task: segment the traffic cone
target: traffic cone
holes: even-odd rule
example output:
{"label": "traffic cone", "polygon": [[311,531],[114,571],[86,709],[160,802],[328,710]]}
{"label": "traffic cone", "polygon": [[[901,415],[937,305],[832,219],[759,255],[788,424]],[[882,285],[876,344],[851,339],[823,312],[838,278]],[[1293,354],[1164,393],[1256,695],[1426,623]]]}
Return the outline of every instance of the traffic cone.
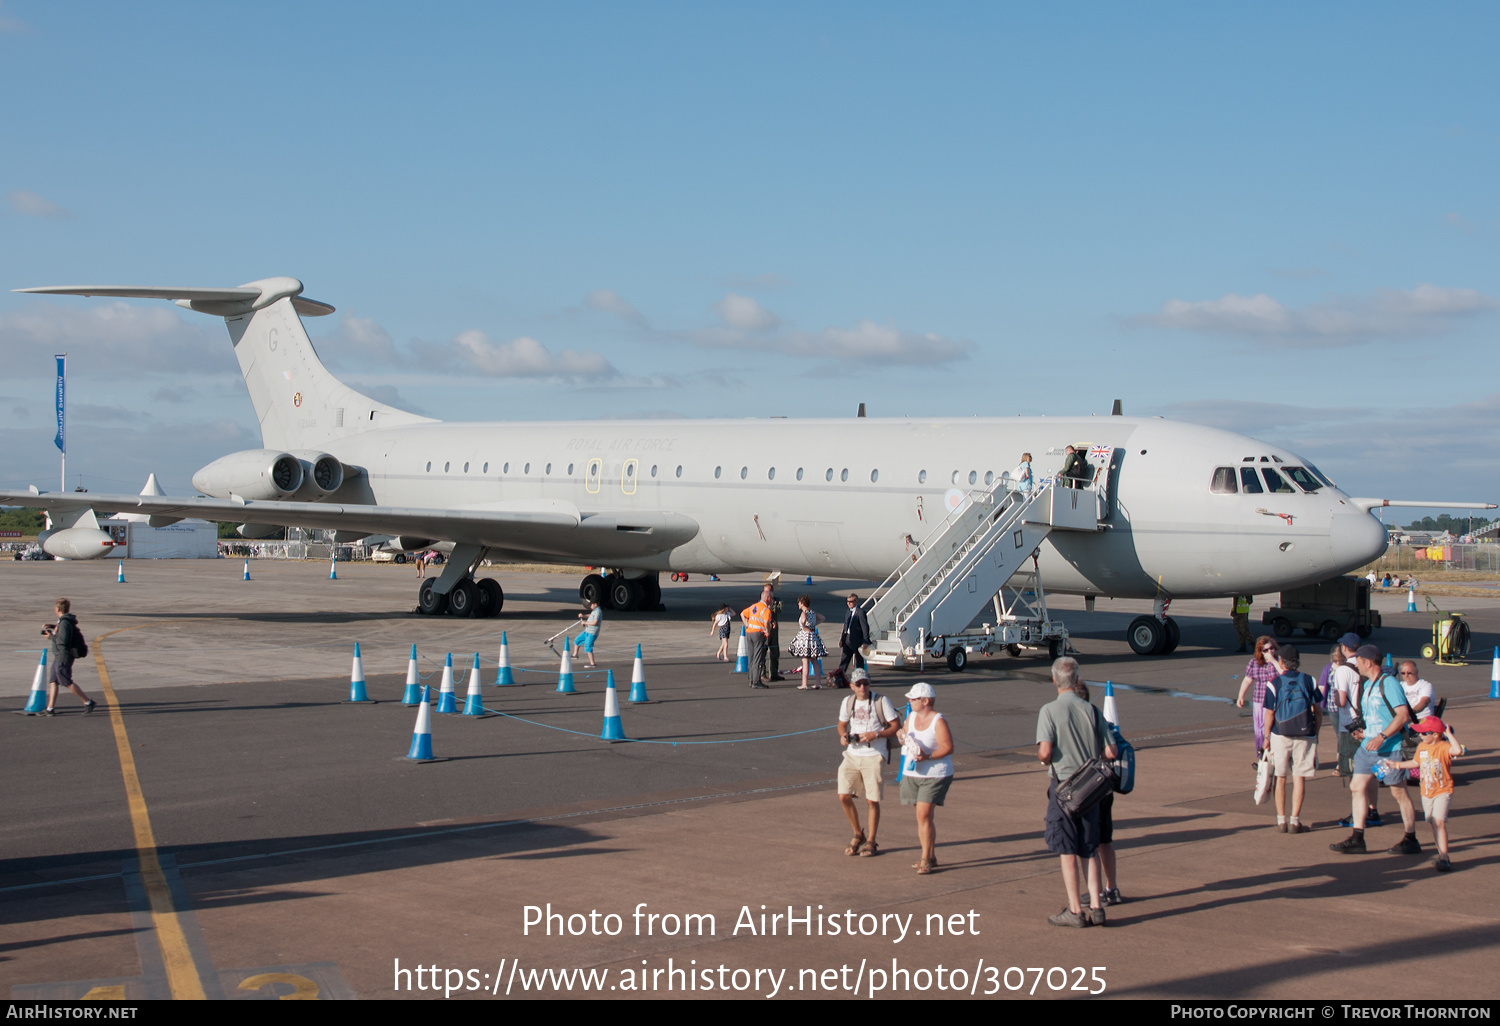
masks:
{"label": "traffic cone", "polygon": [[468,688],[463,715],[470,716],[483,716],[485,712],[482,702],[479,654],[475,652],[468,682]]}
{"label": "traffic cone", "polygon": [[337,580],[336,565],[336,559],[330,559],[330,569],[329,580]]}
{"label": "traffic cone", "polygon": [[361,655],[358,641],[355,645],[351,672],[350,703],[366,703],[370,702],[366,692],[366,687]]}
{"label": "traffic cone", "polygon": [[643,665],[641,645],[637,643],[632,675],[631,690],[628,701],[632,703],[646,703],[650,701],[648,697],[645,683]]}
{"label": "traffic cone", "polygon": [[[1500,646],[1496,646],[1494,652],[1494,658],[1492,664],[1492,680],[1489,698],[1494,699],[1500,699]],[[41,672],[39,669],[39,680]],[[45,651],[43,657],[45,661]]]}
{"label": "traffic cone", "polygon": [[502,637],[500,645],[498,661],[498,674],[496,686],[509,686],[515,683],[510,663],[506,632],[502,630]]}
{"label": "traffic cone", "polygon": [[734,673],[748,673],[749,669],[748,656],[748,647],[746,635],[746,628],[742,626],[734,669]]}
{"label": "traffic cone", "polygon": [[247,581],[251,580],[248,564],[248,559],[244,560],[242,580]]}
{"label": "traffic cone", "polygon": [[431,711],[428,702],[428,689],[424,685],[420,698],[412,742],[406,759],[413,761],[426,762],[434,761],[431,734]]}
{"label": "traffic cone", "polygon": [[1382,665],[1382,669],[1386,671],[1394,669],[1393,659],[1391,654],[1389,652],[1385,654]]}
{"label": "traffic cone", "polygon": [[1119,721],[1115,696],[1112,683],[1106,680],[1102,711],[1104,719],[1118,727]]}
{"label": "traffic cone", "polygon": [[621,721],[614,681],[613,670],[608,670],[607,674],[603,728],[600,736],[600,740],[615,741],[627,740]]}
{"label": "traffic cone", "polygon": [[570,639],[563,637],[564,647],[561,655],[559,677],[556,693],[564,694],[575,694],[570,651]]}
{"label": "traffic cone", "polygon": [[805,585],[809,586],[813,584],[813,580],[811,575],[807,575],[805,579]]}
{"label": "traffic cone", "polygon": [[411,648],[402,702],[403,705],[411,706],[423,701],[419,681],[416,647],[414,643]]}
{"label": "traffic cone", "polygon": [[1415,585],[1409,585],[1407,603],[1405,612],[1418,612],[1415,600]]}
{"label": "traffic cone", "polygon": [[[28,701],[24,709],[25,715],[34,715],[42,712],[46,709],[47,659],[47,650],[43,648],[35,674]],[[1500,661],[1497,661],[1497,667],[1500,667]]]}
{"label": "traffic cone", "polygon": [[443,714],[451,714],[457,712],[451,653],[448,653],[442,673],[437,712]]}
{"label": "traffic cone", "polygon": [[118,566],[117,583],[126,583],[123,568],[123,560],[120,560]]}

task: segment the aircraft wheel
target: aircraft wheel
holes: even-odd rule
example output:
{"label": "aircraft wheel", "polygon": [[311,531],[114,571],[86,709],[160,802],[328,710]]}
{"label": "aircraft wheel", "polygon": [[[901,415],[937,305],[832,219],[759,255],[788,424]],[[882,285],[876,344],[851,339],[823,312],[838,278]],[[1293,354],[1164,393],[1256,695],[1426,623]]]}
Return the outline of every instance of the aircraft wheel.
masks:
{"label": "aircraft wheel", "polygon": [[1181,638],[1180,626],[1172,617],[1167,617],[1164,622],[1166,630],[1166,635],[1163,646],[1158,654],[1164,655],[1172,653],[1179,645]]}
{"label": "aircraft wheel", "polygon": [[957,672],[962,672],[967,665],[968,657],[966,650],[961,646],[957,646],[948,653],[947,660],[947,664],[950,671]]}
{"label": "aircraft wheel", "polygon": [[1335,621],[1330,620],[1324,622],[1321,626],[1319,632],[1322,638],[1331,641],[1336,641],[1344,632],[1342,626]]}
{"label": "aircraft wheel", "polygon": [[479,590],[480,600],[480,617],[491,618],[498,616],[503,608],[504,596],[501,586],[494,579],[486,578],[476,582]]}
{"label": "aircraft wheel", "polygon": [[641,604],[643,596],[643,590],[640,584],[636,581],[619,577],[613,579],[609,587],[609,597],[611,607],[616,610],[628,612],[637,610]]}
{"label": "aircraft wheel", "polygon": [[664,608],[661,602],[661,588],[658,577],[653,575],[642,579],[638,582],[642,590],[642,596],[640,608],[645,611],[658,611]]}
{"label": "aircraft wheel", "polygon": [[1290,637],[1294,629],[1292,623],[1287,619],[1283,617],[1277,617],[1272,624],[1272,630],[1276,637],[1281,638]]}
{"label": "aircraft wheel", "polygon": [[597,574],[591,574],[586,576],[580,584],[579,593],[580,599],[586,604],[597,601],[601,606],[605,605],[607,597],[604,577]]}
{"label": "aircraft wheel", "polygon": [[448,603],[447,596],[436,593],[433,589],[436,582],[434,578],[426,578],[419,589],[418,608],[419,612],[425,615],[440,615],[446,611]]}
{"label": "aircraft wheel", "polygon": [[458,582],[448,594],[448,612],[457,617],[467,618],[479,615],[480,605],[479,591],[474,581],[466,578]]}
{"label": "aircraft wheel", "polygon": [[1138,655],[1155,655],[1165,641],[1166,633],[1160,621],[1151,616],[1141,616],[1133,620],[1127,631],[1127,640],[1133,652]]}

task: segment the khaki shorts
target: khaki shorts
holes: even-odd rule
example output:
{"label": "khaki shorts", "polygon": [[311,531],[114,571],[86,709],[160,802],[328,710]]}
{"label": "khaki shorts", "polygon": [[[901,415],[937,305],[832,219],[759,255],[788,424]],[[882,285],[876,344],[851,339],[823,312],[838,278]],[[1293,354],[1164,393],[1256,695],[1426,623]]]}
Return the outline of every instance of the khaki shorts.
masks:
{"label": "khaki shorts", "polygon": [[1451,791],[1431,797],[1422,796],[1422,805],[1425,818],[1430,822],[1436,821],[1447,822],[1450,800],[1452,796]]}
{"label": "khaki shorts", "polygon": [[850,794],[877,803],[881,801],[883,790],[883,779],[884,759],[876,755],[866,756],[854,756],[845,751],[837,776],[838,795]]}
{"label": "khaki shorts", "polygon": [[1291,777],[1310,778],[1315,776],[1317,757],[1317,743],[1314,737],[1287,737],[1273,733],[1270,738],[1271,759],[1276,777]]}

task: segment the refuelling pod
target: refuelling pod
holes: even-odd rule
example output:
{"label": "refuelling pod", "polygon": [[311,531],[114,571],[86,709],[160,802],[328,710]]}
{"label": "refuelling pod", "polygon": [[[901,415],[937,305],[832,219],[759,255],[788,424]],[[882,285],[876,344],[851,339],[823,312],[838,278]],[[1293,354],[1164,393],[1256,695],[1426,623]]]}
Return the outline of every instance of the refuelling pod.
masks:
{"label": "refuelling pod", "polygon": [[345,477],[345,466],[335,457],[325,452],[309,450],[297,450],[290,453],[299,460],[303,471],[303,482],[295,497],[298,501],[317,501],[337,491],[343,484]]}
{"label": "refuelling pod", "polygon": [[117,544],[108,532],[100,528],[91,508],[76,509],[70,510],[60,510],[54,515],[49,515],[49,520],[61,526],[38,533],[38,541],[44,552],[57,558],[75,560],[98,558],[110,554]]}
{"label": "refuelling pod", "polygon": [[249,539],[262,539],[267,538],[284,530],[282,526],[250,523],[242,523],[236,529],[236,533],[242,537]]}
{"label": "refuelling pod", "polygon": [[275,450],[262,449],[236,452],[208,464],[193,475],[192,482],[197,490],[207,495],[224,498],[234,494],[246,500],[286,500],[291,498],[303,487],[305,477],[302,463],[295,455]]}

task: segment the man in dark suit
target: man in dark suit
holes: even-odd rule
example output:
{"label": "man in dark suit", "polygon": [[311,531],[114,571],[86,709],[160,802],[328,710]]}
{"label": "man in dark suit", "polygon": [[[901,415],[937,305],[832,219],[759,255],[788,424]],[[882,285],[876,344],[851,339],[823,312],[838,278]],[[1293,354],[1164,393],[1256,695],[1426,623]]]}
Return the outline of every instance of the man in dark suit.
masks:
{"label": "man in dark suit", "polygon": [[870,628],[864,611],[859,604],[859,597],[855,594],[850,594],[847,600],[848,610],[840,641],[842,653],[838,671],[845,673],[852,659],[857,668],[864,668],[866,664],[858,649],[871,642]]}

